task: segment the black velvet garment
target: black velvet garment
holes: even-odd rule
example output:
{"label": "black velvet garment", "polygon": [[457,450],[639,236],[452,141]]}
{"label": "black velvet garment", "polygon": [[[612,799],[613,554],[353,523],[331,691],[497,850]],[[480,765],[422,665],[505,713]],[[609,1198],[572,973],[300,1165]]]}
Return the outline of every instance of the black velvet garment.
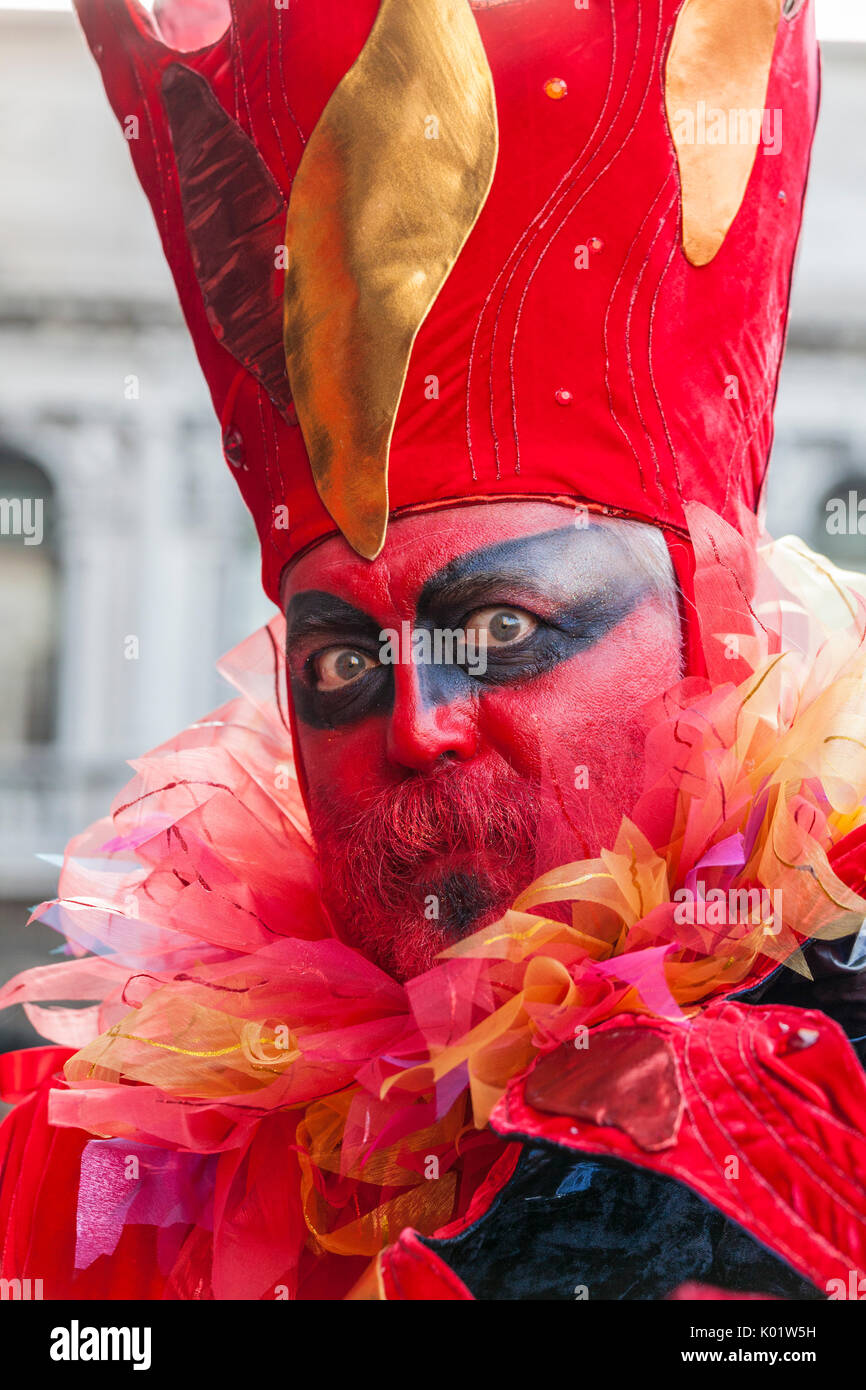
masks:
{"label": "black velvet garment", "polygon": [[526,1147],[514,1175],[487,1213],[467,1231],[450,1240],[424,1240],[460,1277],[477,1300],[661,1300],[684,1282],[695,1281],[732,1291],[769,1294],[787,1300],[816,1300],[826,1296],[748,1233],[676,1180],[646,1172],[624,1162],[583,1158],[552,1146]]}
{"label": "black velvet garment", "polygon": [[[736,1293],[761,1293],[788,1300],[816,1300],[827,1296],[737,1224],[678,1181],[644,1171],[620,1160],[582,1158],[553,1146],[536,1145],[526,1147],[514,1176],[487,1213],[465,1233],[449,1240],[425,1242],[456,1272],[477,1299],[594,1300],[660,1300],[685,1282],[698,1282]],[[814,978],[810,981],[782,965],[759,986],[732,996],[742,1003],[781,1004],[821,1010],[841,1025],[861,1059],[866,1061],[866,927],[857,939],[808,943],[803,951]]]}

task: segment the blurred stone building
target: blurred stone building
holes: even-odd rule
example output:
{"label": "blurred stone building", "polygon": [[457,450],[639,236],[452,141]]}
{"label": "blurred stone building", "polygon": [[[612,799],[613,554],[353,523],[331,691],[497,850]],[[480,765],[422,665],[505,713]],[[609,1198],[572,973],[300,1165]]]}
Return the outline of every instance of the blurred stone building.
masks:
{"label": "blurred stone building", "polygon": [[[170,735],[229,695],[214,671],[214,660],[270,615],[258,588],[258,558],[253,531],[222,458],[218,430],[185,333],[151,216],[89,56],[71,14],[0,12],[0,502],[22,504],[1,514],[0,579],[0,978],[44,958],[57,941],[41,926],[24,929],[28,906],[53,893],[57,865],[38,855],[59,855],[70,835],[104,813],[129,774],[124,762]],[[866,566],[866,536],[828,536],[826,501],[854,490],[866,493],[866,44],[826,47],[824,102],[793,308],[790,347],[781,387],[769,523],[776,535],[794,530],[844,564]],[[0,1015],[0,1045],[33,1037],[17,1010]],[[39,545],[35,513],[24,505],[42,500]]]}
{"label": "blurred stone building", "polygon": [[[258,588],[258,550],[250,522],[222,456],[218,427],[185,330],[150,212],[104,95],[99,76],[71,14],[0,12],[0,805],[0,978],[45,957],[57,939],[42,926],[25,929],[27,908],[55,891],[57,866],[36,856],[60,854],[70,835],[103,814],[131,774],[124,761],[153,746],[231,695],[215,671],[215,659],[269,617],[271,609]],[[17,1009],[0,1015],[0,1040],[29,1035]],[[33,502],[41,502],[41,544],[34,524]]]}

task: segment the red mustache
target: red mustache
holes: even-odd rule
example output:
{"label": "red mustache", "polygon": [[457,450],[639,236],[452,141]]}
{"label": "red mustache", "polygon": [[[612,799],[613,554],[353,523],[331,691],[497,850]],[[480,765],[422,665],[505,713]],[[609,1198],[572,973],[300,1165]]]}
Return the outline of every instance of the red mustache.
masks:
{"label": "red mustache", "polygon": [[[534,789],[503,764],[497,767],[449,768],[438,774],[412,777],[381,792],[367,807],[353,815],[337,805],[318,817],[314,830],[330,884],[341,898],[372,911],[377,900],[390,916],[422,905],[429,882],[448,874],[448,861],[458,857],[460,870],[471,873],[476,860],[479,874],[493,889],[495,880],[510,883],[516,868],[533,865],[539,812]],[[423,872],[430,860],[442,858],[443,865],[430,865],[426,877]]]}

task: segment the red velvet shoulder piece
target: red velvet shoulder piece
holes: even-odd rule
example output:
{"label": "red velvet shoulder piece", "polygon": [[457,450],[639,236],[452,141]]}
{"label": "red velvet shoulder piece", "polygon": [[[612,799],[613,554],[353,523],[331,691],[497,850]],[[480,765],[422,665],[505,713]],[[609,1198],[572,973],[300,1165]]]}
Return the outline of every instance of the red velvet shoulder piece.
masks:
{"label": "red velvet shoulder piece", "polygon": [[860,1280],[866,1269],[866,1076],[842,1029],[820,1012],[786,1007],[752,1007],[721,1000],[684,1025],[656,1018],[617,1018],[591,1031],[585,1052],[569,1044],[540,1059],[529,1074],[513,1082],[491,1117],[492,1128],[502,1135],[543,1140],[583,1154],[616,1157],[681,1181],[826,1291],[830,1280]]}

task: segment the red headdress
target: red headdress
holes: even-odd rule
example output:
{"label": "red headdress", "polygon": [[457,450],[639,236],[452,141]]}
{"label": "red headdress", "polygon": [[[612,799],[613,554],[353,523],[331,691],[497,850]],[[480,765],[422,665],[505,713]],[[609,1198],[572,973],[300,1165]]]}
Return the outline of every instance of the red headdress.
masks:
{"label": "red headdress", "polygon": [[[676,550],[686,528],[684,504],[698,500],[733,522],[759,504],[771,441],[773,408],[817,102],[818,64],[810,4],[797,0],[297,0],[207,0],[195,10],[165,0],[154,21],[132,0],[77,0],[78,11],[156,217],[187,321],[222,424],[225,452],[260,531],[265,589],[275,599],[285,563],[337,528],[362,555],[379,553],[389,515],[411,508],[528,495],[572,499],[660,525]],[[223,3],[227,28],[213,38]]]}

